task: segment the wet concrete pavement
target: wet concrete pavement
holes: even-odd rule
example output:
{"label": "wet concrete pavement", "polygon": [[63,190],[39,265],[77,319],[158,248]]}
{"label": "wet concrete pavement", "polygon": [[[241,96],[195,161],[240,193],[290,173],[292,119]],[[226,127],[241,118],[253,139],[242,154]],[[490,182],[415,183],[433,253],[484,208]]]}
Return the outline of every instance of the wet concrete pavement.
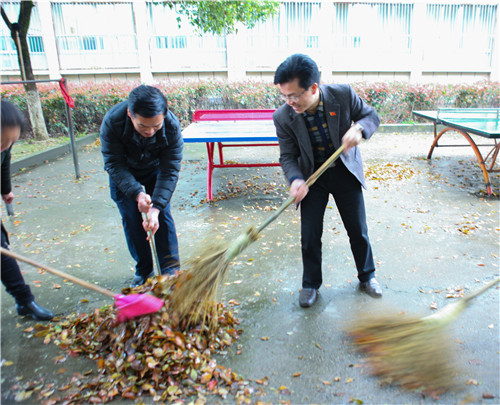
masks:
{"label": "wet concrete pavement", "polygon": [[[437,400],[389,386],[383,386],[362,367],[363,358],[348,345],[344,331],[347,323],[359,311],[376,313],[382,306],[425,316],[453,301],[446,294],[472,291],[499,274],[499,198],[486,196],[482,176],[470,148],[443,148],[436,150],[431,161],[425,160],[432,134],[378,134],[361,146],[369,188],[365,193],[369,232],[377,265],[377,278],[383,287],[384,297],[378,301],[357,292],[356,272],[345,231],[332,199],[326,214],[323,242],[324,282],[317,305],[308,309],[299,308],[298,295],[301,285],[299,214],[291,207],[263,232],[261,239],[250,246],[231,265],[223,300],[235,299],[239,304],[234,309],[244,331],[237,346],[218,357],[218,361],[249,380],[266,379],[265,396],[253,398],[268,403],[287,401],[293,404],[328,403],[402,404],[407,403],[500,403],[499,289],[492,289],[476,300],[451,326],[449,335],[462,371],[458,378],[462,391],[444,394]],[[79,151],[81,179],[76,181],[70,155],[20,173],[13,177],[15,217],[2,217],[11,235],[11,250],[116,292],[127,286],[133,275],[133,264],[126,247],[118,211],[109,196],[108,183],[98,147],[85,147]],[[206,204],[205,147],[200,144],[186,144],[180,181],[172,202],[183,261],[195,255],[206,238],[221,237],[229,241],[250,226],[262,223],[286,199],[286,188],[280,168],[215,169],[214,190],[218,201]],[[15,383],[42,378],[64,384],[75,371],[83,372],[96,367],[90,359],[69,357],[63,364],[55,364],[54,358],[62,353],[55,345],[44,345],[42,339],[28,339],[23,331],[36,322],[16,316],[12,298],[2,289],[2,404],[15,403]],[[28,265],[20,265],[39,303],[59,314],[88,311],[110,303],[110,299],[48,274],[41,274]],[[256,148],[244,151],[232,147],[225,155],[227,160],[277,161],[278,148]],[[491,174],[493,189],[500,193],[499,174]],[[209,404],[221,400],[215,397],[208,397]],[[31,397],[23,403],[39,403]],[[152,399],[145,396],[144,403],[152,403]]]}

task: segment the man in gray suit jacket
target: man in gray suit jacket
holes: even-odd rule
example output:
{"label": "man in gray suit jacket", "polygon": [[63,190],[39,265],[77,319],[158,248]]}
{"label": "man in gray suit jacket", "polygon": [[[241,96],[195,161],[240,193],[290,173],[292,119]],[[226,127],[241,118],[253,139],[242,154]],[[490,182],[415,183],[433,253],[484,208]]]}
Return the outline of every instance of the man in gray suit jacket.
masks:
{"label": "man in gray suit jacket", "polygon": [[[361,290],[373,297],[382,297],[381,288],[375,278],[375,266],[367,229],[364,201],[361,186],[365,187],[361,155],[357,146],[362,138],[368,139],[380,125],[378,114],[361,99],[349,85],[319,85],[320,74],[316,63],[306,55],[296,54],[287,58],[276,70],[274,79],[285,102],[273,115],[280,149],[280,162],[285,175],[290,184],[290,195],[295,196],[295,203],[300,203],[301,213],[301,235],[303,270],[302,288],[298,303],[303,307],[310,307],[316,302],[318,291],[322,283],[322,247],[323,220],[330,193],[333,196],[348,235],[356,266]],[[339,159],[309,188],[304,182],[343,143],[344,151]]]}

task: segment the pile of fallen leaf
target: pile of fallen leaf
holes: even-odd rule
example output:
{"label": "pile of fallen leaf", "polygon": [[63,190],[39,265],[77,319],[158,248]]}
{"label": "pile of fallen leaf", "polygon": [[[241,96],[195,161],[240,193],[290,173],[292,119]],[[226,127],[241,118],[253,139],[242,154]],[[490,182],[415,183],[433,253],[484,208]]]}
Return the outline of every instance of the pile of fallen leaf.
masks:
{"label": "pile of fallen leaf", "polygon": [[384,163],[382,164],[373,164],[368,166],[365,172],[366,179],[384,182],[391,181],[400,181],[408,179],[412,177],[416,174],[415,170],[409,165],[405,164],[389,163]]}
{"label": "pile of fallen leaf", "polygon": [[232,345],[239,336],[238,323],[229,309],[219,302],[215,304],[218,308],[217,328],[209,329],[206,325],[213,324],[209,318],[206,323],[188,327],[186,322],[177,322],[176,315],[169,312],[169,302],[170,292],[175,283],[175,277],[164,276],[149,280],[145,285],[133,291],[139,293],[149,292],[165,301],[165,305],[160,311],[120,324],[116,323],[116,309],[112,306],[105,306],[89,314],[72,314],[57,323],[46,325],[35,325],[34,336],[43,337],[46,344],[53,342],[73,356],[87,356],[97,362],[98,376],[81,376],[56,391],[52,389],[50,395],[45,391],[40,392],[39,399],[44,399],[44,404],[89,402],[94,403],[105,403],[117,398],[138,399],[149,394],[155,402],[172,402],[195,398],[197,403],[206,403],[206,395],[216,394],[224,398],[228,395],[233,395],[239,403],[249,403],[252,390],[244,380],[229,369],[217,364],[213,355]]}
{"label": "pile of fallen leaf", "polygon": [[[267,195],[271,198],[281,197],[287,193],[287,188],[279,176],[279,172],[266,175],[255,175],[250,179],[241,179],[241,181],[237,181],[227,180],[226,191],[220,190],[213,196],[212,202],[216,202],[241,196],[263,195]],[[277,182],[272,180],[276,174],[280,180]],[[207,203],[206,198],[201,202]],[[271,177],[271,181],[267,181],[265,180]],[[230,161],[226,161],[225,163],[230,163]]]}

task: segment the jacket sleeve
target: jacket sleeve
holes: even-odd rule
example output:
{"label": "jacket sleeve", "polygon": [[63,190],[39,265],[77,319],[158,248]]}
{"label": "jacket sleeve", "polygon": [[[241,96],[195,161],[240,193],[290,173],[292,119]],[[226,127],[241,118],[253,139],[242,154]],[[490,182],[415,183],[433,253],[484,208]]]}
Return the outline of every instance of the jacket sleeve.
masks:
{"label": "jacket sleeve", "polygon": [[100,132],[101,146],[101,150],[103,155],[104,167],[110,176],[112,180],[123,193],[129,198],[135,200],[138,194],[143,190],[141,184],[138,182],[130,171],[127,164],[125,146],[120,140],[122,134],[119,132],[123,130],[122,125],[113,125],[109,111],[103,121]]}
{"label": "jacket sleeve", "polygon": [[177,184],[181,167],[183,147],[183,140],[180,125],[178,119],[168,110],[165,129],[165,135],[167,139],[167,146],[161,151],[160,160],[159,173],[157,177],[155,188],[152,196],[153,206],[160,209],[164,209],[171,199]]}
{"label": "jacket sleeve", "polygon": [[12,146],[2,153],[3,157],[1,167],[1,194],[4,195],[9,194],[12,190],[10,170],[11,158],[11,150]]}
{"label": "jacket sleeve", "polygon": [[304,176],[300,168],[299,160],[300,152],[299,146],[291,133],[291,130],[286,131],[286,126],[280,122],[280,115],[285,113],[276,111],[273,115],[273,119],[278,139],[280,154],[279,161],[285,176],[290,185],[295,179],[304,179]]}
{"label": "jacket sleeve", "polygon": [[369,139],[378,128],[380,124],[380,119],[376,111],[357,95],[352,87],[348,85],[350,96],[350,104],[351,118],[353,122],[361,124],[364,129],[362,133],[364,139]]}

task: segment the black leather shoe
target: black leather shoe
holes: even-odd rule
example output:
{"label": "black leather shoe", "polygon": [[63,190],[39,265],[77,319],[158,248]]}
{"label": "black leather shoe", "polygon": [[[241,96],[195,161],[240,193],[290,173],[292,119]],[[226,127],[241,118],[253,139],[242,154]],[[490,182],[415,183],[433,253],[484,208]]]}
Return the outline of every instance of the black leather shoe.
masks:
{"label": "black leather shoe", "polygon": [[155,276],[154,272],[152,272],[146,276],[136,275],[134,277],[131,282],[130,287],[132,288],[137,287],[142,285],[146,282],[148,278],[151,278]]}
{"label": "black leather shoe", "polygon": [[365,282],[360,282],[359,286],[360,290],[364,292],[368,295],[374,298],[378,298],[382,297],[382,290],[380,285],[376,279],[375,278],[371,278],[371,279]]}
{"label": "black leather shoe", "polygon": [[34,301],[33,301],[28,304],[24,305],[20,305],[16,304],[16,310],[19,315],[24,316],[30,316],[36,320],[51,320],[54,316],[53,312],[47,309],[40,306]]}
{"label": "black leather shoe", "polygon": [[299,302],[300,306],[306,308],[306,307],[310,307],[316,302],[318,294],[318,290],[317,289],[309,288],[303,288],[300,292],[299,298]]}

